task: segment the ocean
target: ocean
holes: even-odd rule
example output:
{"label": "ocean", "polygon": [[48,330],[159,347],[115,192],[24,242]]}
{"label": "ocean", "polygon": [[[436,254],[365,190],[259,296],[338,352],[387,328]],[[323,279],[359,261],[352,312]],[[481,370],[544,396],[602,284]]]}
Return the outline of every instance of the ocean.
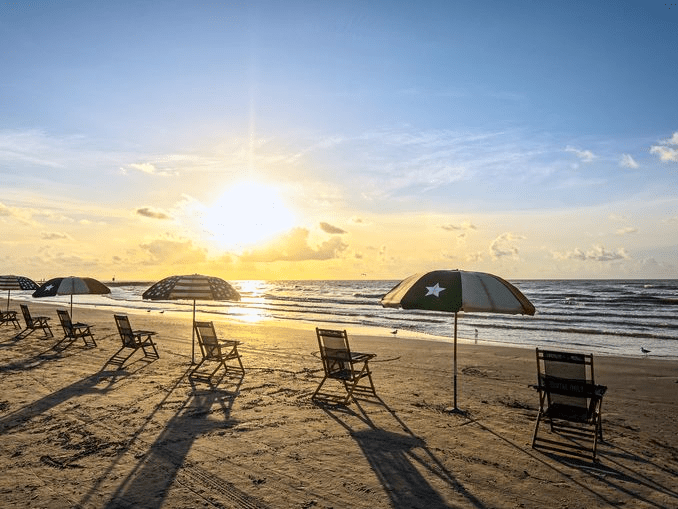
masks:
{"label": "ocean", "polygon": [[[640,346],[651,351],[652,358],[678,359],[678,280],[511,280],[538,309],[534,316],[508,315],[481,313],[459,313],[458,336],[460,341],[497,344],[528,348],[538,347],[583,351],[606,355],[641,356]],[[247,323],[269,320],[279,320],[310,327],[331,325],[355,333],[362,331],[387,335],[396,329],[399,337],[452,341],[454,322],[452,314],[382,308],[379,300],[399,281],[375,280],[300,280],[296,281],[228,281],[242,294],[241,302],[197,301],[197,311],[201,319],[230,320]],[[107,296],[76,295],[73,299],[77,306],[110,307],[113,312],[121,309],[191,314],[193,301],[146,301],[140,296],[154,282],[110,282],[111,294]],[[18,300],[32,300],[29,292],[14,292],[11,296]],[[66,304],[70,302],[70,296],[48,298]]]}

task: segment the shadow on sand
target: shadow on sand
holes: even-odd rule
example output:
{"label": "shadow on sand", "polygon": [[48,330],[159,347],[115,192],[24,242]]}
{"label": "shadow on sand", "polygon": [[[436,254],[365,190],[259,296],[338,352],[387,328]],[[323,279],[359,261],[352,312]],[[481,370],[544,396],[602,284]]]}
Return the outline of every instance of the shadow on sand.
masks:
{"label": "shadow on sand", "polygon": [[[464,488],[428,447],[424,440],[416,436],[389,406],[381,398],[377,397],[368,400],[384,407],[404,433],[389,431],[379,428],[368,415],[359,401],[354,401],[351,406],[331,405],[321,402],[317,403],[329,416],[346,429],[358,445],[388,495],[393,507],[424,508],[451,508],[456,506],[448,504],[436,489],[421,473],[422,469],[432,475],[440,487],[451,490],[463,498],[474,507],[485,508],[484,504]],[[357,418],[368,427],[358,430],[352,428],[347,420]]]}
{"label": "shadow on sand", "polygon": [[[176,480],[180,479],[179,485],[202,497],[207,505],[221,506],[225,498],[236,507],[266,508],[261,502],[235,487],[232,483],[188,461],[187,456],[195,440],[209,432],[234,426],[238,422],[231,418],[231,408],[238,394],[244,375],[228,377],[228,389],[218,387],[222,379],[203,385],[198,385],[195,380],[189,377],[190,370],[187,370],[149,416],[142,428],[147,424],[177,386],[185,379],[191,384],[191,390],[188,397],[164,426],[162,431],[150,446],[140,444],[145,452],[135,455],[139,460],[137,464],[121,483],[103,507],[113,509],[130,507],[159,508],[163,506]],[[80,503],[87,503],[89,496]]]}

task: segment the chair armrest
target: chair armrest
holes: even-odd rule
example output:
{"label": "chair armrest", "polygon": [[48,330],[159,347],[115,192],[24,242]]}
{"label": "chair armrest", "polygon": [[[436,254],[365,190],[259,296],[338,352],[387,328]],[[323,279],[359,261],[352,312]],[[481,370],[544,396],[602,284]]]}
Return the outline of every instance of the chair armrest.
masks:
{"label": "chair armrest", "polygon": [[607,390],[607,386],[599,385],[595,385],[594,388],[594,395],[599,398],[602,398],[605,393]]}
{"label": "chair armrest", "polygon": [[352,352],[351,355],[351,361],[358,362],[369,360],[377,356],[375,355],[377,354],[370,353],[366,353]]}
{"label": "chair armrest", "polygon": [[236,346],[241,344],[241,342],[237,340],[218,340],[218,343],[221,345]]}
{"label": "chair armrest", "polygon": [[134,330],[133,333],[136,336],[144,335],[148,335],[148,336],[157,334],[158,333],[154,331],[140,330]]}

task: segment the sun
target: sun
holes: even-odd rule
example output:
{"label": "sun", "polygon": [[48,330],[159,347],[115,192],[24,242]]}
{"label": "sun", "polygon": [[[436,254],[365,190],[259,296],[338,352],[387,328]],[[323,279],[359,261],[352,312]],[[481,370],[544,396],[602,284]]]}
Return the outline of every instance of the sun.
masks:
{"label": "sun", "polygon": [[276,188],[262,183],[248,181],[235,184],[229,188],[210,206],[205,209],[202,221],[202,225],[212,241],[222,249],[239,251],[272,238],[292,228],[295,222],[294,215],[282,200]]}

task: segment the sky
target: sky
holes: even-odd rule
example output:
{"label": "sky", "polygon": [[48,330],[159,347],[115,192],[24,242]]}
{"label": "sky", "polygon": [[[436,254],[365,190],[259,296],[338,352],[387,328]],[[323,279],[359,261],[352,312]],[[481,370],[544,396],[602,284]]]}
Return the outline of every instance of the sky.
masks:
{"label": "sky", "polygon": [[414,273],[445,268],[492,272],[508,279],[579,278],[678,278],[678,5],[653,0],[547,1],[242,1],[37,1],[0,1],[0,273],[24,275],[37,280],[69,275],[150,281],[174,274],[207,274],[231,279],[402,279]]}

